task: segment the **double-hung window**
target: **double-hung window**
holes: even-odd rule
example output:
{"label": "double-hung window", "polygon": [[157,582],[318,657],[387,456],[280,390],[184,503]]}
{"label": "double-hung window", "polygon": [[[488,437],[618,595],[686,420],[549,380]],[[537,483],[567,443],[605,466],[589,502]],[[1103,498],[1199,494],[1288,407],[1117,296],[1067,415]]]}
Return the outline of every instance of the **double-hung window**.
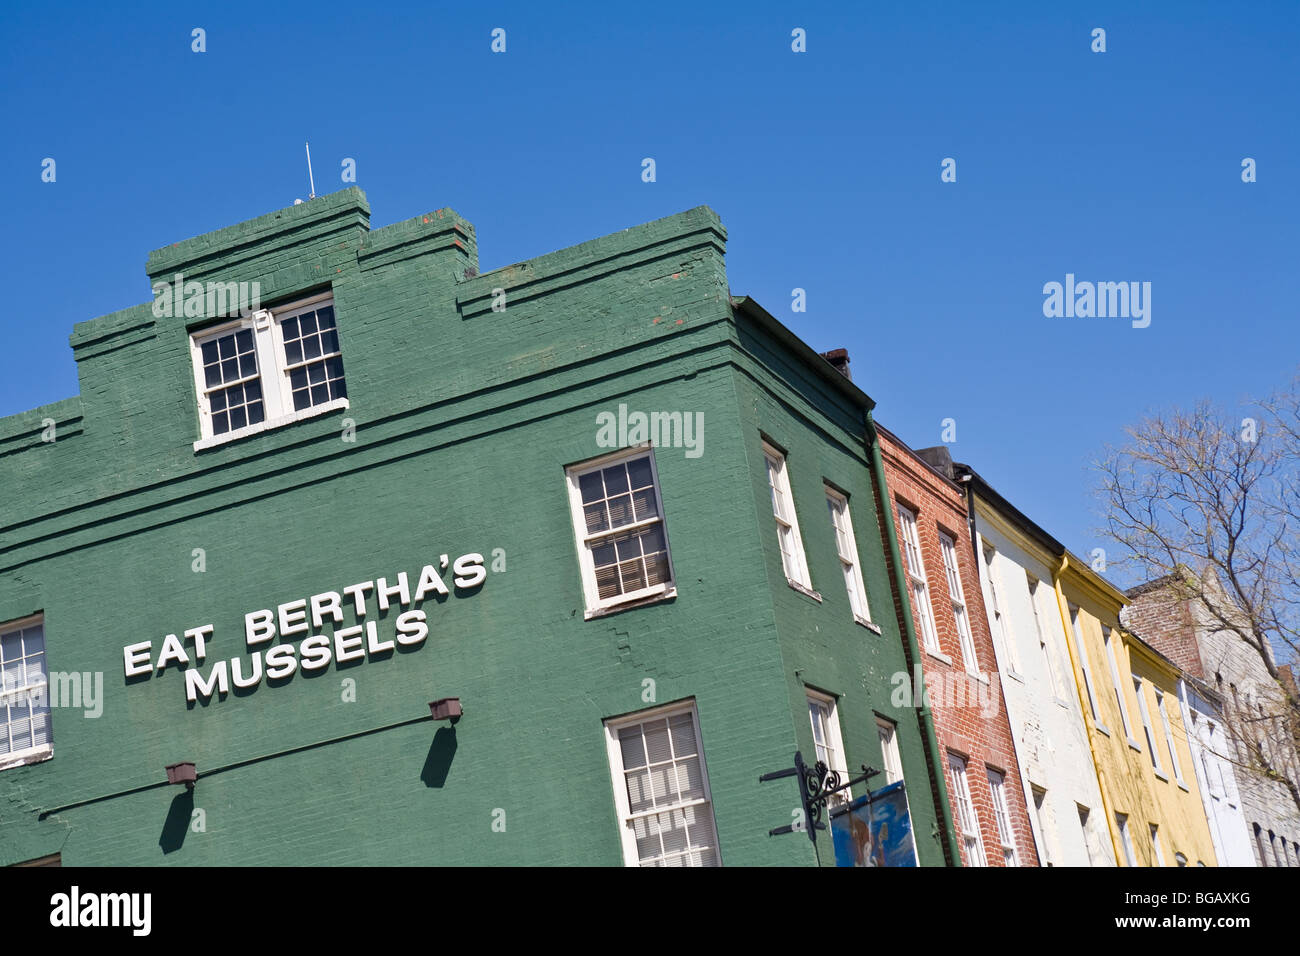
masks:
{"label": "double-hung window", "polygon": [[[849,780],[835,699],[827,695],[808,689],[807,698],[817,761],[825,764],[828,772],[838,774],[840,786]],[[851,800],[851,791],[845,790],[832,795],[832,803],[843,803]]]}
{"label": "double-hung window", "polygon": [[948,760],[953,787],[953,800],[958,811],[958,823],[962,836],[964,854],[967,866],[982,867],[987,866],[982,840],[967,777],[967,763],[965,759],[953,753],[949,753]]}
{"label": "double-hung window", "polygon": [[1120,677],[1112,631],[1108,626],[1102,625],[1103,642],[1107,656],[1110,672],[1124,733],[1130,744],[1136,746],[1136,742],[1133,738],[1129,716],[1123,696],[1123,688]]}
{"label": "double-hung window", "polygon": [[1047,802],[1047,794],[1045,790],[1039,787],[1031,785],[1031,790],[1033,799],[1034,819],[1037,826],[1039,839],[1042,845],[1040,855],[1042,865],[1049,867],[1054,866],[1059,853],[1056,847],[1056,836],[1054,828],[1048,829],[1051,821],[1051,809]]}
{"label": "double-hung window", "polygon": [[614,606],[673,594],[673,577],[653,455],[648,448],[570,467],[567,474],[588,618]]}
{"label": "double-hung window", "polygon": [[1185,786],[1171,725],[1165,704],[1164,693],[1158,688],[1153,688],[1157,704],[1157,708],[1160,716],[1175,778],[1178,784]]}
{"label": "double-hung window", "polygon": [[1104,729],[1099,713],[1086,646],[1082,632],[1079,616],[1079,607],[1070,604],[1069,609],[1071,624],[1087,699],[1092,717],[1099,729]]}
{"label": "double-hung window", "polygon": [[50,754],[52,749],[49,683],[42,618],[35,617],[0,625],[0,766],[10,766],[42,759]]}
{"label": "double-hung window", "polygon": [[1031,608],[1033,615],[1037,635],[1047,671],[1057,700],[1063,703],[1068,702],[1068,689],[1063,683],[1063,679],[1051,638],[1044,626],[1039,607],[1039,593],[1040,581],[1027,571],[1026,577]]}
{"label": "double-hung window", "polygon": [[1023,672],[1015,639],[1007,621],[1000,578],[998,572],[996,550],[988,545],[984,545],[983,552],[987,575],[991,624],[994,638],[1000,640],[1006,659],[1006,666],[1012,674],[1019,675]]}
{"label": "double-hung window", "polygon": [[1132,679],[1139,706],[1139,710],[1144,729],[1147,745],[1155,772],[1163,778],[1165,774],[1158,753],[1152,724],[1143,689],[1144,682],[1138,675],[1134,674]]}
{"label": "double-hung window", "polygon": [[955,539],[948,534],[940,532],[939,538],[952,608],[960,641],[965,668],[970,674],[978,673],[978,662],[959,570]]}
{"label": "double-hung window", "polygon": [[870,614],[857,551],[847,497],[826,485],[825,492],[836,541],[837,551],[853,615],[859,623],[870,624]]}
{"label": "double-hung window", "polygon": [[701,746],[697,713],[693,701],[606,722],[605,727],[625,862],[629,866],[718,866],[720,862],[707,773]]}
{"label": "double-hung window", "polygon": [[[1149,827],[1150,838],[1154,856],[1157,866],[1162,867],[1166,866],[1160,842],[1159,833],[1159,829],[1157,824],[1151,823]],[[1178,865],[1185,865],[1185,861]]]}
{"label": "double-hung window", "polygon": [[937,654],[941,652],[929,597],[928,585],[923,562],[915,513],[899,502],[896,507],[899,520],[905,563],[911,591],[914,616],[919,620],[925,648]]}
{"label": "double-hung window", "polygon": [[777,525],[778,539],[784,573],[790,584],[808,591],[813,589],[806,561],[787,473],[785,456],[770,445],[764,442],[763,451],[774,516]]}
{"label": "double-hung window", "polygon": [[1136,867],[1137,863],[1128,823],[1128,815],[1116,812],[1115,817],[1121,845],[1123,850],[1126,865],[1130,867]]}
{"label": "double-hung window", "polygon": [[195,444],[199,448],[347,406],[347,392],[332,295],[324,294],[197,331],[190,336],[199,409],[201,440]]}
{"label": "double-hung window", "polygon": [[1014,835],[1010,821],[1005,784],[1005,774],[999,771],[989,769],[987,773],[1003,857],[1004,866],[1013,867],[1018,865],[1016,854]]}
{"label": "double-hung window", "polygon": [[885,785],[892,784],[903,779],[903,775],[897,737],[897,729],[894,723],[883,718],[876,717],[877,732],[881,747]]}

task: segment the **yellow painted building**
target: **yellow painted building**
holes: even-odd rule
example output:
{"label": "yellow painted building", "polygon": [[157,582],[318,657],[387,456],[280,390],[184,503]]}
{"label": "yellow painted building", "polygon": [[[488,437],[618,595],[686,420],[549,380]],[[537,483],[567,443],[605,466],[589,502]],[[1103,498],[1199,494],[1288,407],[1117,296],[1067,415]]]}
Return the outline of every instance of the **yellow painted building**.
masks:
{"label": "yellow painted building", "polygon": [[1121,866],[1217,865],[1211,837],[1178,704],[1177,684],[1180,672],[1174,664],[1119,625],[1119,612],[1128,599],[1076,556],[1065,551],[1054,579],[1057,602],[1068,640],[1069,653],[1115,858]]}

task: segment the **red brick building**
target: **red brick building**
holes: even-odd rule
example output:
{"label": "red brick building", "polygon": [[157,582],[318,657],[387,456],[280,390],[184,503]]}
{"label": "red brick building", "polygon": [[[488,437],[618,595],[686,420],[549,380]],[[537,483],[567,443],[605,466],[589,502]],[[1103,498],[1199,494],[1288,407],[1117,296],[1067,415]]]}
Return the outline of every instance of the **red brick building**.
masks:
{"label": "red brick building", "polygon": [[[925,459],[930,457],[940,468],[951,461],[944,447],[916,453],[890,432],[878,424],[893,523],[896,528],[921,660],[920,665],[944,764],[943,771],[964,866],[1039,865],[1014,744],[1002,697],[1001,684],[969,527],[966,499],[961,487]],[[896,596],[896,612],[903,627],[902,595]],[[911,690],[920,686],[914,660]]]}

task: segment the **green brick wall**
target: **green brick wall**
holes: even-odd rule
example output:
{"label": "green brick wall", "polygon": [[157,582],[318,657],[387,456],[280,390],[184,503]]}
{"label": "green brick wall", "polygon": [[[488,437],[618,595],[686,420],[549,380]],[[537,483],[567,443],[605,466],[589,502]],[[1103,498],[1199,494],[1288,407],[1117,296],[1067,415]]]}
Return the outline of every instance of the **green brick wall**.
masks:
{"label": "green brick wall", "polygon": [[[370,232],[365,197],[353,188],[152,253],[150,278],[261,282],[264,305],[332,287],[351,407],[196,453],[198,430],[186,319],[154,318],[149,303],[76,326],[81,396],[0,420],[0,622],[43,611],[50,670],[104,673],[105,707],[98,720],[64,708],[53,711],[54,759],[0,772],[0,864],[61,852],[65,864],[622,864],[602,720],[644,708],[643,680],[653,678],[658,702],[696,699],[724,864],[814,864],[805,836],[768,837],[797,801],[791,781],[757,784],[758,773],[786,766],[796,747],[813,752],[801,681],[842,695],[842,721],[850,765],[879,762],[872,712],[889,714],[889,675],[905,667],[874,516],[862,425],[866,397],[834,388],[751,321],[733,314],[723,259],[725,232],[712,210],[703,207],[480,276],[472,226],[446,208]],[[202,624],[215,626],[204,667],[243,654],[243,613],[406,570],[413,584],[423,564],[503,548],[506,565],[475,592],[427,602],[431,634],[419,649],[312,673],[188,707],[180,669],[127,684],[121,648]],[[563,468],[598,455],[596,415],[623,402],[633,410],[704,412],[704,455],[660,447],[655,454],[679,595],[674,600],[586,621]],[[781,572],[758,441],[762,431],[789,446],[793,485],[820,605],[788,588]],[[870,600],[885,633],[878,636],[851,622],[819,483],[824,476],[849,491]],[[911,794],[922,862],[941,863],[926,786]],[[914,715],[896,715],[908,779],[925,777]],[[162,783],[164,764],[187,759],[201,774],[192,798]],[[428,719],[427,700],[460,695],[466,714],[453,729]],[[193,807],[205,811],[205,833],[186,828]],[[506,311],[491,310],[495,289],[505,289]],[[194,548],[205,550],[206,571],[192,570]],[[355,421],[355,442],[343,441],[344,418]],[[355,702],[344,701],[344,679],[355,681]],[[377,616],[387,638],[396,612]],[[51,419],[57,440],[41,441]]]}

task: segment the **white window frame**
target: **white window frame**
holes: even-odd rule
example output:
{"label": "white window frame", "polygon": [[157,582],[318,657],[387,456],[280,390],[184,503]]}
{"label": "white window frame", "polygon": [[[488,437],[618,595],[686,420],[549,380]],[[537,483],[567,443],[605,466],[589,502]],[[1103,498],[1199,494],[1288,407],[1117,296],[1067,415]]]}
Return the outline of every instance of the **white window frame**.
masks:
{"label": "white window frame", "polygon": [[1081,833],[1083,837],[1085,851],[1089,866],[1096,866],[1099,855],[1095,837],[1095,825],[1092,820],[1092,809],[1076,802]]}
{"label": "white window frame", "polygon": [[[644,444],[572,465],[565,469],[574,532],[586,604],[584,619],[589,620],[622,606],[675,597],[677,592],[666,521],[664,501],[652,446]],[[618,463],[627,464],[642,458],[649,460],[658,513],[655,517],[592,533],[587,533],[580,484],[580,477]],[[604,599],[600,599],[592,551],[593,544],[613,536],[650,527],[657,523],[662,529],[669,576],[668,581]]]}
{"label": "white window frame", "polygon": [[997,566],[997,549],[985,541],[982,548],[988,584],[990,623],[1003,648],[1007,664],[1008,674],[1023,682],[1023,673],[1019,650],[1012,629],[1008,626],[999,572]]}
{"label": "white window frame", "polygon": [[1165,859],[1160,845],[1159,836],[1159,828],[1157,824],[1153,823],[1149,823],[1149,832],[1157,867],[1166,867]]}
{"label": "white window frame", "polygon": [[943,653],[939,642],[920,541],[916,512],[896,500],[895,505],[901,531],[905,569],[909,581],[914,617],[920,618],[924,649],[933,655],[950,662]]}
{"label": "white window frame", "polygon": [[1057,854],[1055,829],[1052,823],[1052,812],[1047,800],[1047,790],[1031,783],[1030,787],[1034,818],[1037,828],[1042,851],[1041,860],[1046,867],[1054,867]]}
{"label": "white window frame", "polygon": [[[713,823],[712,842],[718,865],[722,865],[722,856],[717,834],[716,821],[697,707],[694,698],[685,701],[653,708],[606,720],[604,726],[608,758],[610,766],[618,825],[625,866],[637,867],[641,866],[634,829],[629,825],[635,818],[644,818],[690,807],[707,806]],[[666,719],[688,712],[692,718],[704,794],[703,798],[683,802],[636,813],[631,812],[621,748],[618,732],[624,728],[662,719]]]}
{"label": "white window frame", "polygon": [[1113,630],[1108,625],[1101,625],[1103,644],[1106,653],[1122,724],[1122,728],[1129,745],[1135,749],[1141,750],[1140,743],[1133,737],[1130,719],[1126,704],[1123,698],[1123,686],[1120,681],[1120,672],[1116,656]]}
{"label": "white window frame", "polygon": [[[822,723],[823,746],[828,750],[828,770],[838,773],[841,785],[849,779],[848,766],[841,732],[836,697],[809,687],[805,687],[815,748],[817,744],[818,728],[817,724],[819,717]],[[846,803],[852,800],[852,789],[840,791],[831,798],[833,803]],[[814,764],[820,758],[814,749]]]}
{"label": "white window frame", "polygon": [[1079,662],[1084,682],[1086,694],[1095,726],[1104,733],[1109,733],[1101,720],[1085,641],[1082,632],[1080,607],[1070,603],[1069,610],[1071,622],[1071,627],[1079,656]]}
{"label": "white window frame", "polygon": [[1138,701],[1139,710],[1154,770],[1157,776],[1163,779],[1168,779],[1165,773],[1159,757],[1153,726],[1143,691],[1144,680],[1138,674],[1132,674],[1132,679]]}
{"label": "white window frame", "polygon": [[1157,709],[1161,718],[1166,741],[1169,751],[1175,779],[1179,786],[1188,789],[1181,770],[1181,765],[1178,757],[1170,719],[1168,715],[1164,700],[1165,694],[1161,689],[1153,684],[1153,689],[1157,704]]}
{"label": "white window frame", "polygon": [[875,630],[875,625],[871,622],[870,610],[861,570],[861,564],[854,534],[848,496],[825,484],[824,488],[836,541],[836,548],[847,592],[855,621]]}
{"label": "white window frame", "polygon": [[1063,679],[1063,674],[1052,635],[1048,633],[1043,624],[1038,602],[1038,590],[1041,585],[1041,580],[1026,569],[1026,582],[1029,600],[1037,635],[1055,698],[1060,703],[1068,706],[1068,688]]}
{"label": "white window frame", "polygon": [[957,551],[956,538],[939,528],[940,549],[949,591],[950,599],[965,669],[971,675],[980,676],[979,666],[970,619],[970,612],[964,594]]}
{"label": "white window frame", "polygon": [[[338,398],[300,410],[294,410],[281,324],[285,320],[326,305],[334,306],[333,292],[329,291],[269,309],[260,310],[250,315],[193,331],[189,337],[201,438],[192,444],[195,451],[212,447],[308,418],[350,407],[348,398]],[[201,348],[204,343],[242,329],[252,330],[264,411],[263,421],[217,435],[212,431],[212,414],[208,399]],[[338,328],[337,310],[335,306],[335,323]]]}
{"label": "white window frame", "polygon": [[881,747],[883,766],[883,770],[887,785],[904,780],[902,765],[897,736],[897,725],[885,718],[876,716],[877,735]]}
{"label": "white window frame", "polygon": [[[45,705],[46,719],[49,723],[49,742],[27,747],[19,751],[12,750],[0,755],[0,770],[37,763],[51,758],[53,754],[53,709],[50,705],[50,686],[48,644],[45,640],[43,614],[38,614],[0,623],[0,638],[40,624],[42,628],[42,680],[27,684],[24,669],[24,685],[6,688],[0,677],[0,704],[22,695],[29,695],[43,692]],[[11,743],[9,722],[0,724],[0,734],[5,734],[7,743]]]}
{"label": "white window frame", "polygon": [[948,765],[953,783],[954,799],[958,813],[958,827],[961,833],[967,865],[974,867],[984,867],[988,865],[984,849],[978,816],[975,811],[967,772],[968,762],[966,758],[950,751],[948,755]]}
{"label": "white window frame", "polygon": [[1008,803],[1006,797],[1006,772],[985,767],[990,788],[997,827],[1003,855],[1003,862],[1005,867],[1017,867],[1018,863],[1014,833],[1010,820]]}
{"label": "white window frame", "polygon": [[1124,851],[1126,865],[1130,867],[1136,867],[1137,863],[1128,825],[1128,815],[1116,811],[1115,818],[1118,832],[1120,836],[1120,841]]}
{"label": "white window frame", "polygon": [[[765,474],[772,503],[774,519],[777,525],[778,547],[785,576],[791,586],[810,594],[814,594],[803,543],[799,528],[796,508],[788,477],[786,455],[764,440],[762,446],[765,462]],[[782,529],[789,532],[793,550],[789,555],[782,546]],[[787,504],[789,515],[785,518],[778,512],[777,501],[778,495]]]}

